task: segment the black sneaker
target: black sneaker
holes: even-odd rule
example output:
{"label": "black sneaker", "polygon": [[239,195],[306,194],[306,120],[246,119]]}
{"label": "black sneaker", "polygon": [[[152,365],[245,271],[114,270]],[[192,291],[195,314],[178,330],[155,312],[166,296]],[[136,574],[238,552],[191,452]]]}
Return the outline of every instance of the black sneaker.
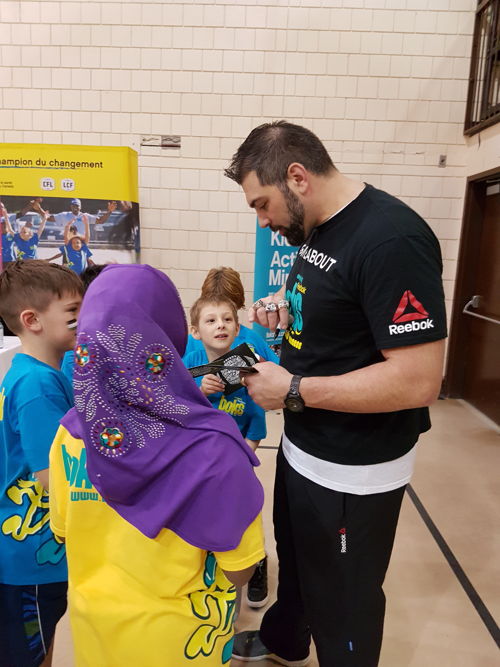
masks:
{"label": "black sneaker", "polygon": [[264,606],[267,602],[269,598],[268,592],[267,573],[267,556],[257,564],[255,571],[248,583],[247,590],[247,601],[249,606],[253,608],[259,608]]}
{"label": "black sneaker", "polygon": [[245,631],[235,634],[234,639],[232,658],[239,661],[250,662],[257,662],[263,660],[270,660],[286,667],[305,667],[309,661],[309,656],[300,660],[286,660],[271,652],[267,648],[262,642],[260,638],[259,631]]}

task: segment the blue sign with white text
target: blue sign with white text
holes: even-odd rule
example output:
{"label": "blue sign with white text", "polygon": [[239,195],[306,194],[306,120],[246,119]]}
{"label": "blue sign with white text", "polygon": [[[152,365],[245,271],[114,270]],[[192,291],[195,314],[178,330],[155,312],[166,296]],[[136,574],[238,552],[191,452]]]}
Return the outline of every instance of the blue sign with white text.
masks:
{"label": "blue sign with white text", "polygon": [[[254,270],[254,300],[273,294],[279,290],[285,283],[298,252],[296,246],[291,246],[285,238],[278,232],[274,232],[269,228],[262,229],[257,222],[256,243]],[[254,330],[269,344],[281,343],[282,333],[275,341],[272,333],[258,324],[253,324]]]}

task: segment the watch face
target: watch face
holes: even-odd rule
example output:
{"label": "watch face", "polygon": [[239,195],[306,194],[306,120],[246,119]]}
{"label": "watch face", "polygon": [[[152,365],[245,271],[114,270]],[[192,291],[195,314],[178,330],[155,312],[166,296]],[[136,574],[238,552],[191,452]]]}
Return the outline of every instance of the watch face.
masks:
{"label": "watch face", "polygon": [[300,398],[290,397],[285,400],[285,407],[289,410],[293,412],[302,412],[304,409],[304,401]]}

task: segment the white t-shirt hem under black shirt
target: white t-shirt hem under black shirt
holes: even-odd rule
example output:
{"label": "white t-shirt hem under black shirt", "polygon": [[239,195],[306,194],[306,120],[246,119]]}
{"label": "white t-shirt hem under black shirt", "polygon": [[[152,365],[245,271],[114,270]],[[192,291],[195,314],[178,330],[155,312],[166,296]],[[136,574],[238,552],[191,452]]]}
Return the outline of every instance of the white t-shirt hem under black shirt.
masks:
{"label": "white t-shirt hem under black shirt", "polygon": [[335,491],[357,495],[366,495],[391,491],[408,484],[413,473],[417,444],[404,455],[394,460],[381,463],[365,465],[351,465],[339,464],[314,457],[295,446],[283,432],[282,441],[283,454],[290,466],[300,475],[321,486]]}

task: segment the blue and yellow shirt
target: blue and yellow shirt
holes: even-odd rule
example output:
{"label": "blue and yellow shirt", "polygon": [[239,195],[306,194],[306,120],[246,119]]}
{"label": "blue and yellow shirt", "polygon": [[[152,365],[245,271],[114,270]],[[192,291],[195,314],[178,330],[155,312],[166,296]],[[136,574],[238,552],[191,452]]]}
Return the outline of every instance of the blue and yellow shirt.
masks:
{"label": "blue and yellow shirt", "polygon": [[85,445],[60,426],[50,453],[50,521],[54,533],[66,539],[69,574],[69,605],[76,667],[142,665],[150,667],[230,667],[236,591],[223,572],[242,570],[256,563],[265,556],[261,514],[249,525],[236,549],[219,553],[208,552],[192,546],[168,529],[163,529],[155,539],[147,538],[104,502],[87,475]]}
{"label": "blue and yellow shirt", "polygon": [[75,250],[72,246],[71,241],[65,245],[60,246],[59,249],[62,252],[66,259],[66,266],[79,275],[88,267],[88,260],[92,255],[92,253],[86,244],[82,242],[82,246],[80,250]]}
{"label": "blue and yellow shirt", "polygon": [[38,234],[34,233],[30,239],[26,240],[22,239],[19,233],[16,233],[14,237],[17,250],[17,259],[27,260],[28,259],[37,259],[37,251],[39,242],[39,238]]}
{"label": "blue and yellow shirt", "polygon": [[72,386],[61,372],[30,356],[22,353],[16,354],[0,388],[0,583],[19,585],[31,585],[66,581],[67,573],[64,546],[56,541],[49,527],[49,495],[34,477],[34,473],[48,468],[50,447],[59,425],[59,421],[73,405]]}

